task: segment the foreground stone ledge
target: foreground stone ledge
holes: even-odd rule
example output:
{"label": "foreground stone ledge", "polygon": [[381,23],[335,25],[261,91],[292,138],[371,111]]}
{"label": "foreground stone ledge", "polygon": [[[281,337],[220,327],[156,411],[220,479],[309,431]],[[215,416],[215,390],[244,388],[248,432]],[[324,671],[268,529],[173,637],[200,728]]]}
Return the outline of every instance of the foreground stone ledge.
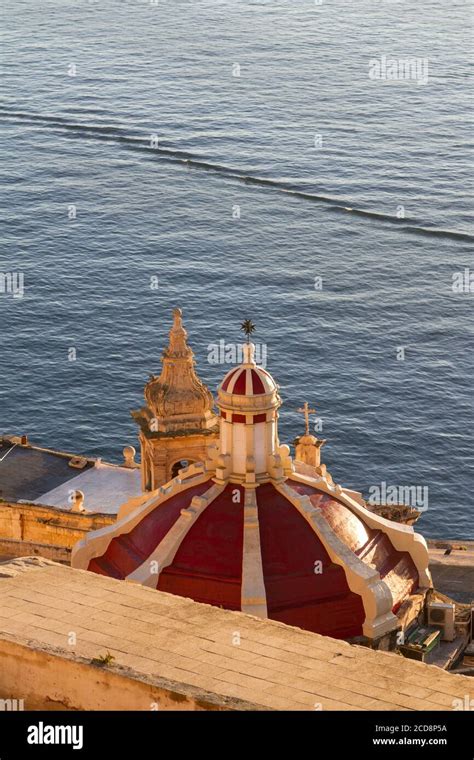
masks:
{"label": "foreground stone ledge", "polygon": [[454,710],[474,696],[473,680],[465,676],[450,674],[435,667],[383,652],[379,652],[239,612],[227,611],[141,586],[66,567],[40,557],[16,559],[0,565],[0,699],[24,699],[25,709],[111,710],[115,709],[170,710]]}

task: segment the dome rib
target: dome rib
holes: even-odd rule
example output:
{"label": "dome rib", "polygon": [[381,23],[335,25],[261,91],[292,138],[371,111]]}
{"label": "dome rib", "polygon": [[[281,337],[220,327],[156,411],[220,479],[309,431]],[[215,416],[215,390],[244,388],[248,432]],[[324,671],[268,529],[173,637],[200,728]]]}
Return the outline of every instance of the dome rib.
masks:
{"label": "dome rib", "polygon": [[[155,543],[155,547],[142,563],[126,576],[127,580],[139,583],[157,589],[163,571],[174,562],[175,558],[188,534],[207,508],[219,497],[224,490],[224,486],[217,485],[209,481],[200,488],[198,494],[195,489],[184,500],[188,505],[180,509],[174,522],[170,525],[165,533],[160,532],[158,541],[153,537],[148,537],[149,542]],[[186,490],[182,495],[186,497]]]}

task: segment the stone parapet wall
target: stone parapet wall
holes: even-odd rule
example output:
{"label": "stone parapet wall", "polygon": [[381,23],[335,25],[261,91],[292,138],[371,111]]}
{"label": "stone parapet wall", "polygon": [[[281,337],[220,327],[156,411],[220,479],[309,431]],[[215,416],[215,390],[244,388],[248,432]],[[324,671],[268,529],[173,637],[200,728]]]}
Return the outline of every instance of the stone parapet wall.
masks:
{"label": "stone parapet wall", "polygon": [[163,679],[153,679],[141,678],[128,669],[114,666],[102,667],[73,656],[67,657],[35,648],[31,645],[19,644],[11,640],[0,639],[0,704],[4,699],[7,706],[21,704],[24,710],[73,710],[131,710],[154,711],[163,709],[184,711],[243,709],[258,709],[258,706],[247,704],[240,700],[224,700],[197,688],[180,684],[179,688]]}
{"label": "stone parapet wall", "polygon": [[59,561],[69,561],[71,548],[89,532],[112,524],[117,520],[115,515],[99,513],[75,513],[46,506],[30,503],[19,503],[0,501],[0,556],[23,556],[27,554],[37,554]]}

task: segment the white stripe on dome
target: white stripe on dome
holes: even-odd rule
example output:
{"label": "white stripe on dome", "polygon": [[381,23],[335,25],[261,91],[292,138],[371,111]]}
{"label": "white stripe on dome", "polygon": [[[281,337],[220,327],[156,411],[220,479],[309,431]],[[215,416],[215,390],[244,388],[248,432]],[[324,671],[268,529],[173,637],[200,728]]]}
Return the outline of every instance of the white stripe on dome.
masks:
{"label": "white stripe on dome", "polygon": [[261,551],[257,501],[256,496],[256,489],[248,487],[245,491],[244,512],[244,525],[242,571],[241,602],[241,608],[243,612],[264,618],[268,617],[267,605]]}
{"label": "white stripe on dome", "polygon": [[241,375],[243,371],[239,371],[235,373],[235,374],[232,378],[227,389],[227,392],[232,394],[234,391],[235,386],[237,381]]}
{"label": "white stripe on dome", "polygon": [[224,490],[225,486],[214,484],[201,495],[193,497],[188,507],[181,510],[181,514],[148,558],[134,571],[127,576],[126,580],[134,582],[153,588],[157,587],[159,577],[163,569],[171,564],[182,542],[191,528],[203,512]]}
{"label": "white stripe on dome", "polygon": [[252,376],[252,372],[249,368],[245,370],[246,375],[245,388],[245,395],[249,396],[254,394],[253,393]]}
{"label": "white stripe on dome", "polygon": [[[265,372],[258,366],[254,366],[252,367],[243,367],[232,376],[228,385],[224,392],[230,394],[250,396],[259,395],[263,394],[260,392],[254,392],[253,387],[254,380],[252,374],[252,372],[256,373],[262,383],[265,393],[271,393],[276,389],[276,385],[273,379],[269,373]],[[236,386],[243,374],[245,378],[245,389],[243,393],[234,391]],[[227,375],[222,382],[224,386]]]}
{"label": "white stripe on dome", "polygon": [[259,371],[259,376],[267,392],[272,392],[275,388],[275,383],[271,377],[268,373],[261,374]]}

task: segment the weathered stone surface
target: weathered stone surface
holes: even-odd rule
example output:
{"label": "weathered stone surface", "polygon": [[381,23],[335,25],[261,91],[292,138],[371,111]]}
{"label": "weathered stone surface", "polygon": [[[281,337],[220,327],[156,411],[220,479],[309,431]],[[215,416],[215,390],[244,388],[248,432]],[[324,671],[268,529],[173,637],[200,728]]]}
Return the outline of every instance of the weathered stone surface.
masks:
{"label": "weathered stone surface", "polygon": [[0,561],[2,556],[23,556],[30,553],[45,555],[56,560],[69,562],[72,547],[90,531],[114,524],[117,515],[99,513],[71,512],[70,508],[62,509],[31,503],[0,502]]}
{"label": "weathered stone surface", "polygon": [[23,572],[34,569],[51,566],[57,566],[57,563],[45,558],[32,556],[34,557],[24,557],[13,559],[6,563],[0,564],[0,578],[12,578],[17,576]]}
{"label": "weathered stone surface", "polygon": [[[238,612],[231,612],[140,586],[65,567],[39,558],[24,558],[0,566],[0,698],[24,698],[27,707],[44,706],[46,700],[69,709],[153,709],[149,704],[159,702],[159,709],[392,710],[449,710],[473,691],[473,680],[389,653],[374,651]],[[109,652],[113,660],[102,668],[90,662]]]}

